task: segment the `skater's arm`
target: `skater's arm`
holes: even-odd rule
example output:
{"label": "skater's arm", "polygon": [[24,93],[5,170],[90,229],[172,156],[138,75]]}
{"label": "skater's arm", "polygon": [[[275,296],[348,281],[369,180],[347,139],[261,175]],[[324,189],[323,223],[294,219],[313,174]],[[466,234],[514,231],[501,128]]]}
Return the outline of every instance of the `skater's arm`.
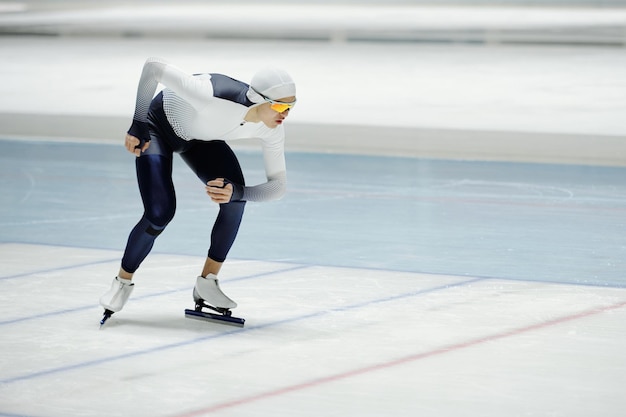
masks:
{"label": "skater's arm", "polygon": [[269,177],[267,182],[257,185],[243,187],[243,195],[242,200],[247,201],[266,201],[277,200],[283,197],[286,191],[286,172],[282,172],[276,173]]}
{"label": "skater's arm", "polygon": [[213,201],[217,203],[226,203],[232,201],[267,201],[280,199],[286,193],[286,174],[285,159],[281,141],[273,146],[264,148],[264,156],[267,182],[252,186],[245,186],[231,182],[227,179],[219,178],[209,181],[206,186],[206,191]]}
{"label": "skater's arm", "polygon": [[150,141],[148,126],[148,115],[150,104],[158,87],[159,83],[171,89],[196,108],[202,106],[209,100],[213,98],[213,88],[209,77],[196,77],[187,73],[159,58],[149,58],[144,64],[137,91],[135,111],[132,125],[127,134],[139,139],[144,143]]}
{"label": "skater's arm", "polygon": [[286,172],[281,172],[268,179],[268,182],[254,186],[246,187],[239,184],[235,184],[223,178],[219,178],[209,181],[205,187],[207,195],[211,198],[213,202],[220,204],[232,201],[266,201],[278,199],[284,195],[286,188]]}
{"label": "skater's arm", "polygon": [[135,110],[132,124],[127,133],[126,142],[126,147],[132,152],[129,148],[129,142],[134,138],[138,139],[145,144],[150,141],[148,125],[148,117],[149,107],[158,85],[159,75],[163,70],[165,63],[161,62],[152,58],[145,62],[139,82],[137,90]]}
{"label": "skater's arm", "polygon": [[265,201],[276,200],[282,198],[286,191],[287,176],[286,175],[286,165],[284,153],[284,134],[281,128],[278,129],[276,139],[263,142],[263,156],[267,182],[258,185],[243,187],[243,193],[242,200],[249,201]]}

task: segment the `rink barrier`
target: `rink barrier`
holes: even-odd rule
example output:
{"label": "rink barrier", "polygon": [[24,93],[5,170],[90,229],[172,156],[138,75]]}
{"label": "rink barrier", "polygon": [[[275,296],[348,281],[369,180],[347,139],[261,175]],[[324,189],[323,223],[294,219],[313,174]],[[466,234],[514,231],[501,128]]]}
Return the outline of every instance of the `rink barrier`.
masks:
{"label": "rink barrier", "polygon": [[[287,152],[303,152],[413,157],[418,158],[456,160],[546,163],[604,166],[626,166],[626,137],[595,134],[572,134],[541,132],[528,132],[446,129],[432,129],[411,127],[378,126],[305,123],[292,122],[287,126],[288,138],[286,145]],[[0,139],[39,140],[73,142],[121,144],[128,126],[128,117],[107,117],[80,115],[38,115],[14,113],[0,113]],[[251,141],[239,141],[233,144],[233,148],[244,147],[258,149],[258,144]],[[34,118],[39,123],[31,123]]]}

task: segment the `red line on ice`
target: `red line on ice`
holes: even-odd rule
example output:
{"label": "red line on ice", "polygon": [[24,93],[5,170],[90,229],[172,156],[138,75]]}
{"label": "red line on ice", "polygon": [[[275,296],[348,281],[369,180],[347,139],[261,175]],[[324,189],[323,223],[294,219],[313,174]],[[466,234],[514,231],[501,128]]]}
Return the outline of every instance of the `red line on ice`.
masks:
{"label": "red line on ice", "polygon": [[583,318],[626,306],[626,300],[622,302],[581,312],[547,321],[538,323],[492,335],[486,336],[460,343],[446,346],[431,351],[410,355],[397,359],[324,377],[285,387],[220,403],[203,408],[179,414],[172,417],[193,417],[200,416],[266,399],[283,395],[291,392],[298,391],[332,382],[349,378],[360,375],[385,369],[431,357],[467,348],[505,338]]}

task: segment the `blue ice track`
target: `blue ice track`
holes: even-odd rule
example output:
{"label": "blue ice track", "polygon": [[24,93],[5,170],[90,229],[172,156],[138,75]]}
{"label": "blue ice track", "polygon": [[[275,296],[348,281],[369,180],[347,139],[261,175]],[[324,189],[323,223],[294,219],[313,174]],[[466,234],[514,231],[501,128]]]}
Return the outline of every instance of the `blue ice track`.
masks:
{"label": "blue ice track", "polygon": [[[410,158],[309,153],[288,153],[288,194],[282,201],[248,204],[240,233],[230,258],[289,262],[294,264],[338,266],[565,283],[621,287],[626,286],[626,192],[626,167],[434,160]],[[129,231],[143,212],[135,182],[133,157],[118,145],[25,141],[0,140],[0,241],[90,248],[122,250]],[[174,221],[157,241],[154,252],[205,257],[211,225],[216,209],[204,195],[203,187],[183,163],[175,157],[174,177],[179,205]],[[249,184],[264,182],[261,155],[257,151],[237,151]]]}

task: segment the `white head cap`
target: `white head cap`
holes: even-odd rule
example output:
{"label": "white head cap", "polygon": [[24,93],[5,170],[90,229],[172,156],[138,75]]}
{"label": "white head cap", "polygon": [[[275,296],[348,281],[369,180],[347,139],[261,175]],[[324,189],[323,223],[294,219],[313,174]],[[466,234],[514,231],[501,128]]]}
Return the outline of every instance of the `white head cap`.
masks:
{"label": "white head cap", "polygon": [[261,103],[265,100],[261,95],[269,98],[275,100],[282,98],[296,96],[296,88],[294,82],[287,72],[274,68],[268,68],[258,71],[252,78],[247,95],[248,99],[255,103]]}

